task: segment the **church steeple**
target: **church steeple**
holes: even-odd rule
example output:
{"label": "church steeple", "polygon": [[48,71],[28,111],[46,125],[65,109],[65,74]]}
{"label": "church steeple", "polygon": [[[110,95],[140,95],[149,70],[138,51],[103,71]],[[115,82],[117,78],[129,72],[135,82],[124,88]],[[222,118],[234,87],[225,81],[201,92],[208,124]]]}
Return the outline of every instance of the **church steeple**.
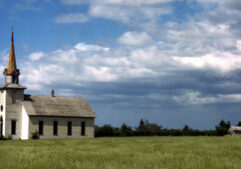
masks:
{"label": "church steeple", "polygon": [[14,43],[14,34],[12,31],[12,35],[10,51],[9,55],[7,69],[6,67],[4,71],[5,79],[5,84],[13,83],[18,84],[18,77],[20,73],[19,69],[17,69],[16,62],[15,54]]}

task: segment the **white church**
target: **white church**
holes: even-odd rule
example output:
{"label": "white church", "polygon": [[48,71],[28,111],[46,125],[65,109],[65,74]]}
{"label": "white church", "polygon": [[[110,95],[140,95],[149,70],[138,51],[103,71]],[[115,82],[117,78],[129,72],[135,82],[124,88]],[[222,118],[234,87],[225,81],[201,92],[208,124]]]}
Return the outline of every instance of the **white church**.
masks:
{"label": "white church", "polygon": [[16,63],[13,32],[12,33],[12,37],[10,51],[8,60],[8,64],[3,73],[5,77],[5,81],[4,85],[0,86],[0,135],[1,135],[7,138],[20,139],[30,139],[32,134],[38,132],[40,139],[49,138],[71,138],[94,137],[94,120],[96,116],[86,99],[78,97],[64,97],[54,96],[54,92],[53,90],[50,96],[25,95],[24,92],[27,88],[19,84],[20,71],[17,67]]}

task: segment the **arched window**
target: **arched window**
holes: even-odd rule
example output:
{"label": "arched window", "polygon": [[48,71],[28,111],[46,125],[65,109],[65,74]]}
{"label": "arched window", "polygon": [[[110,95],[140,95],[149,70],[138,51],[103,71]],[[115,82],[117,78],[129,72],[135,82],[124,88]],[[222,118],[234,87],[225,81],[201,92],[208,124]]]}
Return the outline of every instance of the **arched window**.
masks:
{"label": "arched window", "polygon": [[3,106],[2,104],[0,110],[1,108],[1,113],[3,110]]}
{"label": "arched window", "polygon": [[85,136],[85,132],[86,124],[87,123],[83,122],[81,124],[81,135],[84,136]]}

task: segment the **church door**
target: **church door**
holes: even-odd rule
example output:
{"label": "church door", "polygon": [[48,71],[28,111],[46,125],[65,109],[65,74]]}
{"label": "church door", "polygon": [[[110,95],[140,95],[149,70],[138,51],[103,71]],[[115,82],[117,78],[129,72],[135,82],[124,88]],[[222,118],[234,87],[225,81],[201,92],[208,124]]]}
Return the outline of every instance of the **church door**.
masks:
{"label": "church door", "polygon": [[4,135],[3,134],[3,120],[1,115],[0,120],[0,136]]}

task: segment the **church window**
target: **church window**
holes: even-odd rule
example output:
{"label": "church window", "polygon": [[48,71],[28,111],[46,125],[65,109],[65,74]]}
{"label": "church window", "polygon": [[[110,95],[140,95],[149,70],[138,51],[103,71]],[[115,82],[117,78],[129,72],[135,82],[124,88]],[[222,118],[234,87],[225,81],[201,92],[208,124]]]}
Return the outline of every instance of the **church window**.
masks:
{"label": "church window", "polygon": [[3,110],[3,105],[1,105],[1,113]]}
{"label": "church window", "polygon": [[67,132],[68,136],[70,136],[72,135],[72,122],[70,120],[68,123],[68,134]]}
{"label": "church window", "polygon": [[54,121],[53,124],[53,135],[58,135],[58,121]]}
{"label": "church window", "polygon": [[14,135],[16,134],[16,120],[12,120],[11,123],[11,134]]}
{"label": "church window", "polygon": [[86,126],[85,122],[82,122],[81,125],[81,135],[84,136],[85,136],[85,130]]}
{"label": "church window", "polygon": [[43,121],[39,121],[39,135],[43,135],[43,128],[44,122]]}
{"label": "church window", "polygon": [[12,94],[12,103],[16,103],[16,91],[13,91]]}
{"label": "church window", "polygon": [[1,115],[0,120],[0,136],[4,135],[3,134],[3,119]]}
{"label": "church window", "polygon": [[16,79],[15,76],[12,76],[12,82],[15,83],[16,83]]}

